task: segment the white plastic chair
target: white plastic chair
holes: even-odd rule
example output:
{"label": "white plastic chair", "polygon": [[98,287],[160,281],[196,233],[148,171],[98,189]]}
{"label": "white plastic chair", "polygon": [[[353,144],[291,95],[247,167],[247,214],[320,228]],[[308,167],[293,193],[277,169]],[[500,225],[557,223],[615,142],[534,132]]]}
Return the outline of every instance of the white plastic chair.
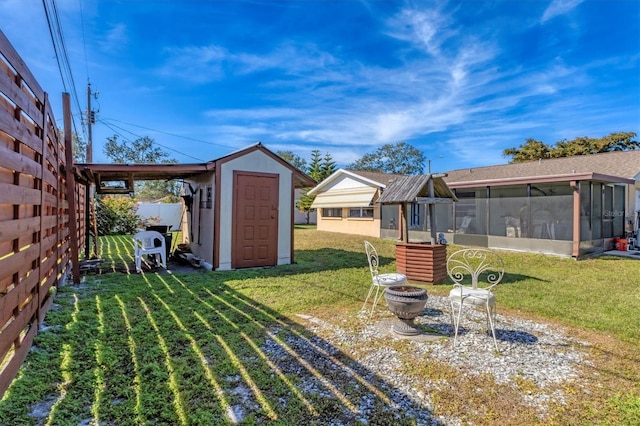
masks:
{"label": "white plastic chair", "polygon": [[[475,248],[456,251],[447,259],[447,273],[455,283],[449,294],[449,298],[451,306],[451,322],[454,329],[454,347],[456,344],[463,305],[480,306],[486,310],[487,320],[487,328],[491,331],[497,352],[498,348],[495,332],[495,296],[491,290],[502,280],[504,273],[504,262],[497,254],[490,250]],[[458,307],[457,312],[454,306]]]}
{"label": "white plastic chair", "polygon": [[375,247],[368,241],[364,241],[365,248],[370,269],[372,281],[369,291],[361,309],[365,312],[367,303],[375,288],[375,293],[373,296],[373,302],[369,316],[372,315],[379,300],[383,295],[387,287],[394,286],[399,286],[405,284],[407,279],[405,275],[398,273],[388,273],[380,274],[378,270],[379,264],[379,258]]}
{"label": "white plastic chair", "polygon": [[[165,239],[163,235],[156,231],[140,231],[133,236],[134,248],[134,254],[137,274],[141,272],[141,267],[142,257],[145,255],[152,255],[155,257],[156,263],[166,269],[166,252]],[[156,246],[155,240],[160,240],[160,245]],[[158,263],[158,254],[160,256],[160,260]]]}

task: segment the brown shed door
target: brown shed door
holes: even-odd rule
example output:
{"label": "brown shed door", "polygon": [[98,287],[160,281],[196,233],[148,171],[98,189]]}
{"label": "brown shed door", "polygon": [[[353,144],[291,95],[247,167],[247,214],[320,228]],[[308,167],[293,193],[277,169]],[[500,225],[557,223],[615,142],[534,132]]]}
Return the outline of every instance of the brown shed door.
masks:
{"label": "brown shed door", "polygon": [[232,268],[239,268],[272,266],[277,264],[278,225],[279,176],[275,174],[263,174],[235,171],[234,176],[233,219]]}

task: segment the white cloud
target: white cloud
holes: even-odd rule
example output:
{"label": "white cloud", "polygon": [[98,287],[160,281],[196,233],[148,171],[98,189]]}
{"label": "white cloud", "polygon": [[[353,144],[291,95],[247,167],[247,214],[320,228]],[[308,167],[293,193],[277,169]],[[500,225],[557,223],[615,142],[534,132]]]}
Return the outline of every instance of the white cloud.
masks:
{"label": "white cloud", "polygon": [[572,10],[585,0],[553,0],[545,10],[541,18],[541,23],[544,23],[556,17],[567,13]]}
{"label": "white cloud", "polygon": [[429,53],[437,58],[441,53],[441,46],[446,40],[455,35],[455,31],[448,27],[448,18],[437,9],[427,9],[421,10],[408,8],[403,10],[387,22],[389,28],[388,35],[401,40],[407,41],[423,48]]}
{"label": "white cloud", "polygon": [[207,46],[191,46],[180,48],[171,47],[164,49],[168,56],[168,61],[158,70],[158,74],[173,78],[180,78],[186,81],[197,83],[204,83],[220,79],[224,76],[224,63],[229,57],[228,51],[223,47],[215,45]]}
{"label": "white cloud", "polygon": [[127,26],[123,23],[117,23],[109,26],[101,40],[99,42],[100,47],[103,51],[108,52],[118,51],[124,48],[128,44],[129,38],[127,32]]}

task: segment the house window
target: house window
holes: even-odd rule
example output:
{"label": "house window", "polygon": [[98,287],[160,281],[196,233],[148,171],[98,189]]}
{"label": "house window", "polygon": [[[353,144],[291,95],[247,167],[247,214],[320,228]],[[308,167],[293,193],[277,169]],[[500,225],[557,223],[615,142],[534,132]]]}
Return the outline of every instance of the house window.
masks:
{"label": "house window", "polygon": [[330,217],[341,218],[342,214],[342,209],[340,208],[322,208],[322,217]]}
{"label": "house window", "polygon": [[371,207],[366,207],[362,208],[350,208],[349,211],[349,217],[352,218],[373,218],[373,208]]}

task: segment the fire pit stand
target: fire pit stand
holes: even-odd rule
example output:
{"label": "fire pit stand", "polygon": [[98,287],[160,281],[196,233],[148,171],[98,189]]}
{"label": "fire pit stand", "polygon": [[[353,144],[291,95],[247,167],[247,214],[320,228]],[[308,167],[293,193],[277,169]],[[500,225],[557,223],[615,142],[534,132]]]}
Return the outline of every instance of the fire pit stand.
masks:
{"label": "fire pit stand", "polygon": [[426,304],[428,297],[426,290],[418,287],[408,286],[393,286],[387,288],[385,292],[385,298],[390,311],[396,315],[399,320],[392,328],[395,333],[405,336],[413,336],[422,333],[414,324],[414,320],[423,310]]}

